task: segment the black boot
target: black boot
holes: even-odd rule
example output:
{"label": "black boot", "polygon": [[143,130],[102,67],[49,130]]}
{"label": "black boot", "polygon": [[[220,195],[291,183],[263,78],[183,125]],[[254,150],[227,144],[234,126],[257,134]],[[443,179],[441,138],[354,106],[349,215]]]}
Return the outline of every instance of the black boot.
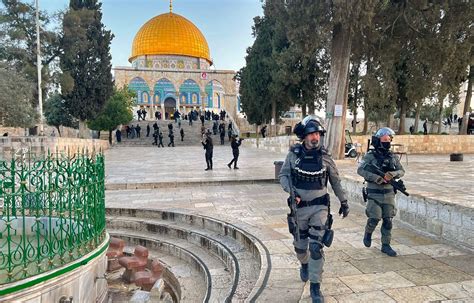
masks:
{"label": "black boot", "polygon": [[308,267],[308,263],[304,264],[302,264],[300,268],[300,277],[303,282],[307,282],[309,278]]}
{"label": "black boot", "polygon": [[320,283],[311,283],[310,286],[310,294],[312,301],[312,303],[324,303],[324,299],[320,291]]}
{"label": "black boot", "polygon": [[390,244],[382,244],[382,246],[381,251],[389,256],[394,257],[397,255],[396,251],[395,251],[391,248]]}
{"label": "black boot", "polygon": [[364,235],[363,242],[366,247],[370,247],[371,246],[371,242],[372,238],[371,240],[372,233],[367,233],[367,231]]}

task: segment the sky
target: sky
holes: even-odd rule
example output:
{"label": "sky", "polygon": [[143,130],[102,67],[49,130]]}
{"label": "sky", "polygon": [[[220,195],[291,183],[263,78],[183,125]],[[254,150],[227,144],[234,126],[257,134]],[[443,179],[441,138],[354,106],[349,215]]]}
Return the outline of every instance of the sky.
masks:
{"label": "sky", "polygon": [[[253,18],[263,14],[261,0],[173,0],[173,12],[186,18],[195,24],[204,35],[208,43],[215,69],[222,70],[238,70],[245,65],[246,50],[253,42],[252,32]],[[169,12],[169,0],[102,0],[103,23],[115,36],[111,44],[112,66],[132,66],[128,61],[131,52],[131,48],[134,37],[144,23],[155,16]],[[39,0],[40,9],[52,12],[67,8],[70,0]]]}

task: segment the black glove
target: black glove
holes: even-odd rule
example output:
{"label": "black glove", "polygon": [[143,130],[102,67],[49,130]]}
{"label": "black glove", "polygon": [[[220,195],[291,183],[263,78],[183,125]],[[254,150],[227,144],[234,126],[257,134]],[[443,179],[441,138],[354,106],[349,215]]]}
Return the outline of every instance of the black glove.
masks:
{"label": "black glove", "polygon": [[348,200],[343,200],[345,201],[341,201],[340,204],[339,215],[342,215],[343,218],[347,217],[349,213],[349,207],[347,201]]}

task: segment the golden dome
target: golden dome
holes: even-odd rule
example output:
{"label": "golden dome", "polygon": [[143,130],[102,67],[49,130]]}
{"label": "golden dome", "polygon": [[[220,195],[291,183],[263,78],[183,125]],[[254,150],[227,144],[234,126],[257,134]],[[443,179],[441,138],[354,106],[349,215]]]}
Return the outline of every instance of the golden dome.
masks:
{"label": "golden dome", "polygon": [[129,59],[130,63],[135,57],[146,55],[180,55],[201,58],[205,59],[212,64],[210,57],[209,47],[205,38],[198,28],[192,22],[181,16],[171,12],[156,16],[143,25],[135,36],[132,47],[132,54]]}

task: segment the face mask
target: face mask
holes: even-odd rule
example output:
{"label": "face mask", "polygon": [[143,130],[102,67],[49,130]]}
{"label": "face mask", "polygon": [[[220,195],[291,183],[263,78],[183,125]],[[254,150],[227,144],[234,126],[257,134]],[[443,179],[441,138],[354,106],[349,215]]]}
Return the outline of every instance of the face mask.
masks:
{"label": "face mask", "polygon": [[391,142],[381,142],[381,145],[383,149],[388,150],[389,150],[391,146]]}

